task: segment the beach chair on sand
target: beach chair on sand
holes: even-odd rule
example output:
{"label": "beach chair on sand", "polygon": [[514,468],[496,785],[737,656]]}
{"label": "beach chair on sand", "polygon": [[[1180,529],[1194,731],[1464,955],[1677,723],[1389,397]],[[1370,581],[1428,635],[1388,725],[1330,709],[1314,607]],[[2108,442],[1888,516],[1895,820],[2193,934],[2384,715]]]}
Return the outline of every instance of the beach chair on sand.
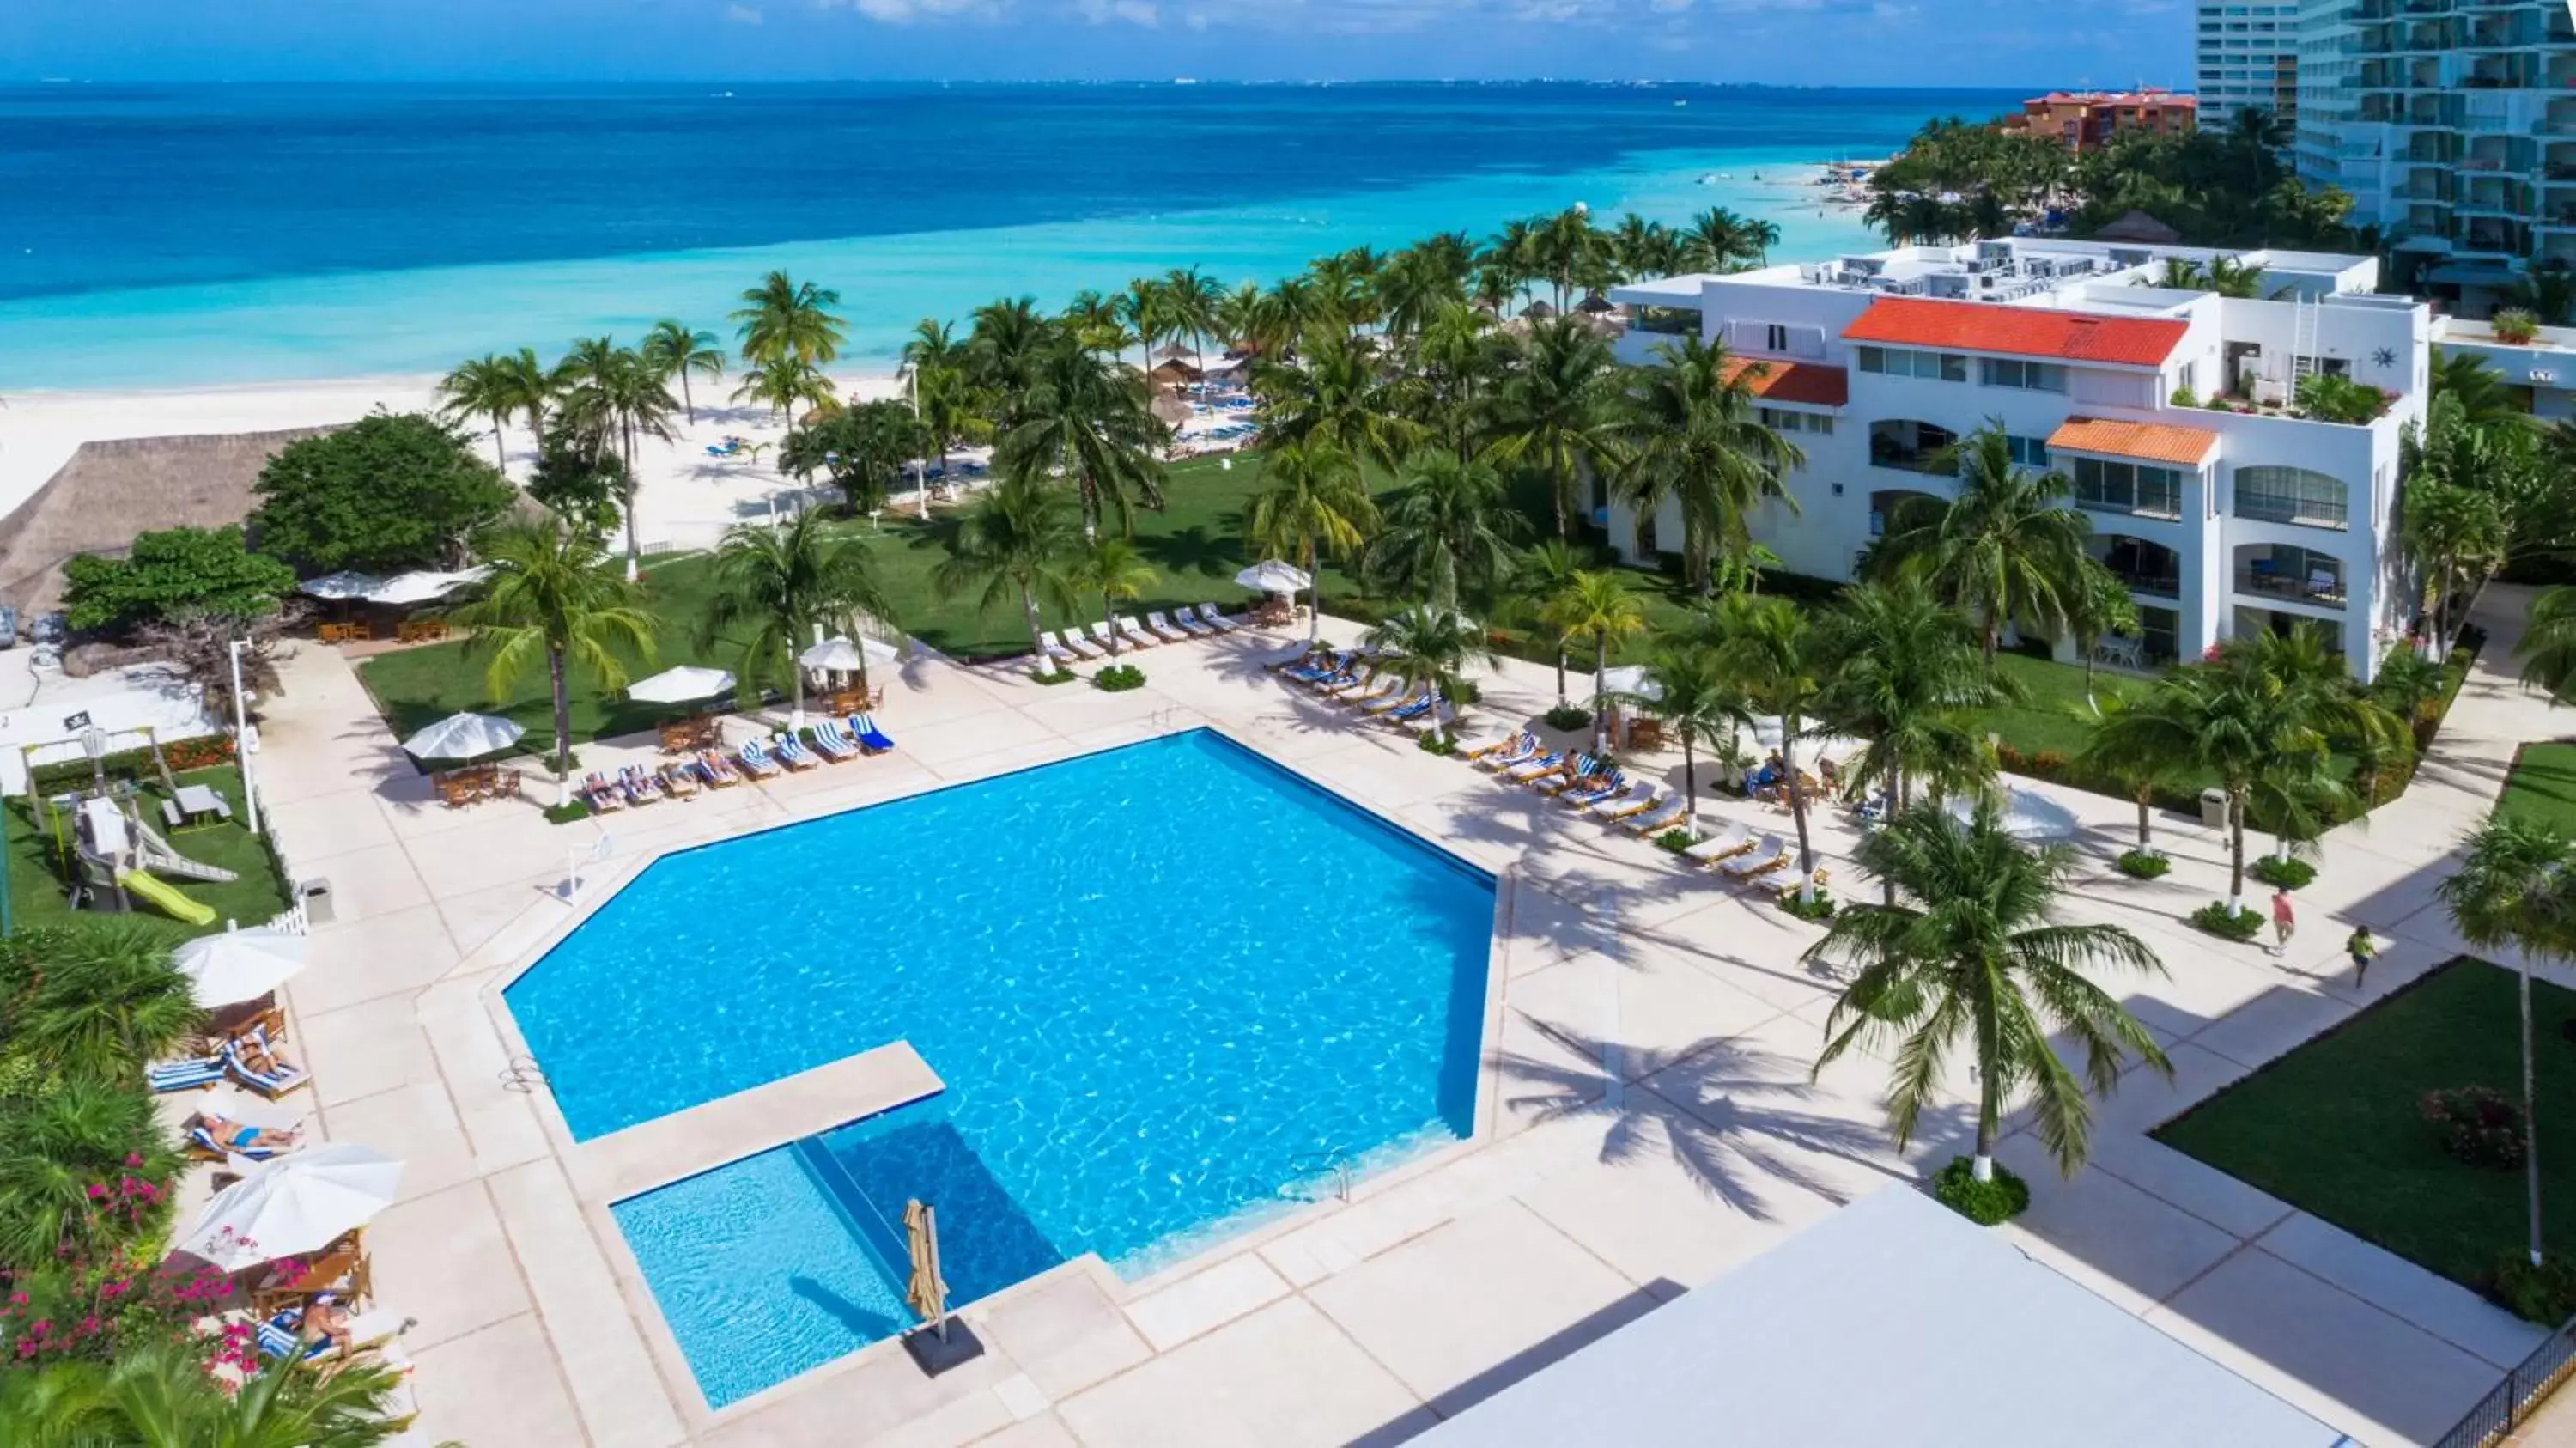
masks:
{"label": "beach chair on sand", "polygon": [[877,727],[869,713],[859,713],[846,722],[849,731],[862,751],[871,755],[889,752],[895,748],[895,743]]}
{"label": "beach chair on sand", "polygon": [[770,757],[759,740],[750,740],[741,745],[737,755],[740,766],[744,773],[756,780],[769,778],[781,773],[781,765]]}
{"label": "beach chair on sand", "polygon": [[710,787],[719,789],[732,787],[742,781],[742,773],[733,762],[715,749],[703,749],[697,754],[696,762],[700,773]]}
{"label": "beach chair on sand", "polygon": [[1171,642],[1185,642],[1199,635],[1173,622],[1163,611],[1149,611],[1144,617],[1144,627],[1161,639]]}
{"label": "beach chair on sand", "polygon": [[1631,816],[1619,822],[1621,827],[1638,836],[1651,837],[1680,826],[1688,819],[1689,809],[1686,801],[1672,797],[1651,810]]}
{"label": "beach chair on sand", "polygon": [[810,727],[813,748],[824,760],[835,764],[850,761],[857,753],[854,743],[845,736],[834,721],[825,717]]}
{"label": "beach chair on sand", "polygon": [[1214,602],[1204,602],[1197,606],[1196,615],[1199,622],[1215,633],[1221,634],[1236,631],[1241,625],[1219,612]]}
{"label": "beach chair on sand", "polygon": [[1734,881],[1758,878],[1787,867],[1791,861],[1791,855],[1784,841],[1778,835],[1766,835],[1761,844],[1753,853],[1720,862],[1714,867]]}
{"label": "beach chair on sand", "polygon": [[1054,635],[1054,639],[1063,651],[1085,661],[1097,660],[1105,656],[1104,650],[1071,629],[1058,629]]}
{"label": "beach chair on sand", "polygon": [[774,757],[790,771],[802,772],[818,767],[822,761],[817,755],[805,747],[794,731],[783,731],[774,738]]}
{"label": "beach chair on sand", "polygon": [[1737,857],[1755,849],[1756,843],[1746,825],[1738,821],[1732,822],[1716,836],[1691,846],[1682,852],[1685,858],[1695,864],[1707,866]]}

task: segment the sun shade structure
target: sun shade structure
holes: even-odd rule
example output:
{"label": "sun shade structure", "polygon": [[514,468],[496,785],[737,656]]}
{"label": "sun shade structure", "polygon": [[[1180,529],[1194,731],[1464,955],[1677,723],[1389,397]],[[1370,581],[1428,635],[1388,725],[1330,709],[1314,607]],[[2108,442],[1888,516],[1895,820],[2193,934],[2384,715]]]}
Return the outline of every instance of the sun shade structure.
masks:
{"label": "sun shade structure", "polygon": [[1283,561],[1273,559],[1260,562],[1241,571],[1235,577],[1235,582],[1245,588],[1267,593],[1295,593],[1311,586],[1311,579],[1306,573]]}
{"label": "sun shade structure", "polygon": [[[2017,838],[2037,842],[2070,838],[2079,830],[2081,821],[2064,805],[2036,792],[2019,789],[2006,789],[1998,822],[2005,832]],[[1963,821],[1972,817],[1976,802],[1973,797],[1953,797],[1948,806],[1950,813]]]}
{"label": "sun shade structure", "polygon": [[315,1147],[261,1164],[211,1200],[195,1224],[173,1247],[228,1272],[321,1248],[373,1219],[396,1199],[403,1164],[362,1145],[340,1144]]}
{"label": "sun shade structure", "polygon": [[259,999],[302,970],[307,962],[310,947],[304,937],[268,928],[253,928],[198,938],[179,947],[173,954],[173,963],[190,981],[192,997],[199,1006],[211,1009]]}
{"label": "sun shade structure", "polygon": [[339,601],[362,598],[384,584],[385,580],[374,575],[350,571],[340,571],[309,580],[299,586],[299,591],[308,596],[328,601]]}
{"label": "sun shade structure", "polygon": [[523,727],[508,719],[463,711],[427,727],[403,743],[405,751],[420,759],[467,760],[514,746],[526,732]]}
{"label": "sun shade structure", "polygon": [[630,699],[653,703],[680,703],[696,701],[731,692],[736,686],[735,676],[728,671],[700,666],[679,666],[661,672],[633,684],[628,690]]}
{"label": "sun shade structure", "polygon": [[385,580],[360,596],[368,603],[397,607],[421,604],[445,597],[457,589],[482,580],[490,573],[488,568],[478,567],[454,572],[417,571],[401,574]]}
{"label": "sun shade structure", "polygon": [[821,670],[854,671],[869,663],[892,663],[900,656],[893,646],[871,638],[855,641],[847,637],[834,637],[813,645],[799,655],[799,662],[807,668]]}
{"label": "sun shade structure", "polygon": [[[2352,1440],[2014,1248],[1908,1187],[1887,1186],[1707,1284],[1535,1372],[1412,1440],[1416,1448],[1565,1448],[1569,1445],[1903,1445],[1918,1448],[2340,1448]],[[2008,1361],[2011,1382],[1956,1412],[1960,1384],[1987,1380]]]}

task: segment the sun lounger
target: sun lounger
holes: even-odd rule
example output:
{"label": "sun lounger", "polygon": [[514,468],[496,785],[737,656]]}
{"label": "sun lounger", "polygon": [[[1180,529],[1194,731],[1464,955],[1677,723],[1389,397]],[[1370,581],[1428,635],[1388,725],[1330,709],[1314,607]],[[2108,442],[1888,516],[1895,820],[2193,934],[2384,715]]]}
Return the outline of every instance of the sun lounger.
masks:
{"label": "sun lounger", "polygon": [[1310,682],[1327,677],[1339,671],[1344,666],[1348,656],[1336,653],[1321,653],[1304,662],[1289,665],[1283,671],[1284,677],[1301,682]]}
{"label": "sun lounger", "polygon": [[333,1344],[327,1337],[315,1336],[308,1341],[302,1335],[302,1309],[290,1307],[259,1321],[255,1333],[257,1348],[263,1358],[286,1363],[308,1362],[332,1351]]}
{"label": "sun lounger", "polygon": [[685,800],[693,797],[698,792],[699,784],[696,769],[685,764],[673,763],[663,765],[658,774],[663,787],[672,797]]}
{"label": "sun lounger", "polygon": [[268,1052],[264,1047],[254,1052],[244,1050],[238,1042],[225,1046],[225,1060],[228,1073],[238,1082],[271,1099],[308,1084],[309,1078],[303,1069]]}
{"label": "sun lounger", "polygon": [[1565,763],[1563,755],[1550,751],[1519,765],[1501,771],[1504,778],[1512,783],[1526,783],[1547,774],[1560,771]]}
{"label": "sun lounger", "polygon": [[1360,711],[1371,718],[1388,716],[1425,696],[1419,691],[1405,691],[1400,688],[1397,693],[1381,698],[1364,706]]}
{"label": "sun lounger", "polygon": [[154,1063],[147,1067],[148,1084],[154,1093],[165,1093],[209,1087],[222,1080],[225,1073],[225,1062],[221,1053],[210,1057]]}
{"label": "sun lounger", "polygon": [[1061,667],[1068,667],[1081,658],[1075,652],[1041,632],[1037,637],[1041,648],[1040,658]]}
{"label": "sun lounger", "polygon": [[1088,627],[1088,635],[1102,651],[1105,656],[1113,656],[1126,645],[1122,642],[1113,644],[1113,640],[1122,639],[1111,626],[1103,622],[1093,622]]}
{"label": "sun lounger", "polygon": [[826,718],[811,726],[810,731],[813,749],[825,760],[835,764],[849,761],[858,755],[854,743],[845,736],[834,721]]}
{"label": "sun lounger", "polygon": [[266,1133],[257,1127],[244,1127],[243,1135],[229,1142],[219,1141],[207,1126],[201,1122],[189,1126],[184,1145],[189,1155],[202,1160],[222,1163],[236,1158],[250,1162],[265,1161],[293,1148],[276,1144],[263,1144],[257,1139]]}
{"label": "sun lounger", "polygon": [[774,757],[789,770],[800,772],[818,767],[822,761],[816,754],[805,747],[795,732],[783,731],[774,738]]}
{"label": "sun lounger", "polygon": [[1266,669],[1276,672],[1284,671],[1301,665],[1312,660],[1318,652],[1318,646],[1311,643],[1302,643],[1265,659],[1263,665]]}
{"label": "sun lounger", "polygon": [[658,802],[666,796],[658,779],[638,765],[628,765],[619,770],[618,781],[631,803],[640,805]]}
{"label": "sun lounger", "polygon": [[1786,845],[1778,835],[1766,835],[1753,853],[1719,861],[1715,867],[1731,879],[1742,880],[1755,878],[1788,866],[1791,858]]}
{"label": "sun lounger", "polygon": [[1578,809],[1586,809],[1621,794],[1628,784],[1623,772],[1614,768],[1605,773],[1595,776],[1591,782],[1567,788],[1557,795],[1559,803]]}
{"label": "sun lounger", "polygon": [[1507,754],[1515,749],[1536,749],[1538,742],[1535,735],[1527,731],[1497,731],[1463,743],[1459,751],[1459,757],[1480,763]]}
{"label": "sun lounger", "polygon": [[1686,859],[1704,865],[1733,858],[1754,849],[1756,844],[1747,827],[1739,821],[1731,823],[1716,836],[1691,846],[1683,852]]}
{"label": "sun lounger", "polygon": [[1132,617],[1120,616],[1112,620],[1112,625],[1119,635],[1133,645],[1139,647],[1150,647],[1161,641],[1153,634],[1147,631]]}
{"label": "sun lounger", "polygon": [[1482,767],[1500,774],[1539,758],[1543,747],[1534,734],[1524,731],[1515,743],[1501,750],[1486,754],[1476,761]]}
{"label": "sun lounger", "polygon": [[870,714],[860,713],[848,720],[848,728],[862,751],[871,755],[893,751],[895,743],[876,726]]}
{"label": "sun lounger", "polygon": [[764,779],[780,773],[782,767],[767,754],[760,741],[751,739],[740,746],[737,757],[744,772],[754,779]]}
{"label": "sun lounger", "polygon": [[1197,606],[1196,615],[1198,621],[1216,633],[1231,633],[1241,626],[1221,613],[1213,602],[1204,602]]}
{"label": "sun lounger", "polygon": [[1329,698],[1369,692],[1384,676],[1372,666],[1356,666],[1314,683],[1317,692]]}
{"label": "sun lounger", "polygon": [[1196,635],[1172,622],[1162,611],[1149,611],[1145,616],[1143,626],[1157,637],[1170,642],[1187,642]]}
{"label": "sun lounger", "polygon": [[1631,781],[1626,792],[1588,804],[1587,808],[1590,813],[1606,822],[1619,822],[1649,811],[1661,805],[1668,796],[1664,788],[1650,780]]}
{"label": "sun lounger", "polygon": [[1365,687],[1348,691],[1336,699],[1337,703],[1354,707],[1364,711],[1401,693],[1405,687],[1405,681],[1399,676],[1392,673],[1381,673]]}
{"label": "sun lounger", "polygon": [[1058,629],[1053,637],[1062,651],[1084,661],[1096,660],[1105,656],[1105,651],[1071,629]]}
{"label": "sun lounger", "polygon": [[700,750],[697,759],[698,770],[710,787],[719,789],[731,787],[741,782],[742,774],[732,761],[716,750]]}
{"label": "sun lounger", "polygon": [[1591,777],[1601,766],[1598,757],[1589,753],[1578,753],[1560,769],[1552,773],[1546,773],[1521,781],[1541,794],[1555,794]]}
{"label": "sun lounger", "polygon": [[1689,816],[1688,802],[1676,798],[1667,800],[1658,807],[1620,821],[1621,827],[1639,836],[1654,836],[1682,825]]}
{"label": "sun lounger", "polygon": [[581,792],[593,808],[602,813],[616,812],[626,807],[627,799],[623,789],[594,772],[587,776]]}
{"label": "sun lounger", "polygon": [[1379,716],[1386,722],[1393,723],[1407,722],[1432,710],[1438,701],[1435,691],[1426,689],[1413,699]]}

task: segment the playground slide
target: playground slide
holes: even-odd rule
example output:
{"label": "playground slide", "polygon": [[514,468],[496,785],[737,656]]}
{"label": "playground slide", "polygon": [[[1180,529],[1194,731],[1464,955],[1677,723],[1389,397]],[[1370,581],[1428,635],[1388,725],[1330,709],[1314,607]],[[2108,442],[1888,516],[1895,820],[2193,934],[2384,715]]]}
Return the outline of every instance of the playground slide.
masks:
{"label": "playground slide", "polygon": [[152,904],[188,926],[200,927],[215,921],[216,913],[212,908],[187,896],[175,888],[138,870],[123,870],[116,875],[117,882],[129,893]]}

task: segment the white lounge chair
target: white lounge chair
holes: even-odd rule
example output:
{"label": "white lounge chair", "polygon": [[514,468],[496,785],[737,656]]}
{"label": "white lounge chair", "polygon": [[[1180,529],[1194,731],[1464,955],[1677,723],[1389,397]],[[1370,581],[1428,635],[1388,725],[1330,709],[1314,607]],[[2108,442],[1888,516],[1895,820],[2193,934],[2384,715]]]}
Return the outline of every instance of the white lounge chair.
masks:
{"label": "white lounge chair", "polygon": [[1669,799],[1660,808],[1620,821],[1622,827],[1639,836],[1652,836],[1680,826],[1687,818],[1689,811],[1687,803],[1679,799]]}
{"label": "white lounge chair", "polygon": [[1213,602],[1204,602],[1197,606],[1196,615],[1199,621],[1216,633],[1230,633],[1242,626],[1223,615]]}
{"label": "white lounge chair", "polygon": [[1113,620],[1113,626],[1123,638],[1140,647],[1150,647],[1163,640],[1141,626],[1132,616],[1119,616]]}
{"label": "white lounge chair", "polygon": [[1066,652],[1085,660],[1096,660],[1105,656],[1105,651],[1088,639],[1070,629],[1059,629],[1053,637]]}
{"label": "white lounge chair", "polygon": [[1564,756],[1553,752],[1548,752],[1538,757],[1500,771],[1504,777],[1513,783],[1529,783],[1549,774],[1562,772],[1566,762]]}
{"label": "white lounge chair", "polygon": [[1757,847],[1747,826],[1736,820],[1714,837],[1691,846],[1682,852],[1686,858],[1704,865],[1733,858]]}
{"label": "white lounge chair", "polygon": [[1474,759],[1510,744],[1517,736],[1515,731],[1499,729],[1488,729],[1459,740],[1456,751],[1457,757],[1464,759]]}
{"label": "white lounge chair", "polygon": [[1347,691],[1335,697],[1336,703],[1361,709],[1365,712],[1375,711],[1376,707],[1405,688],[1405,681],[1394,672],[1382,672],[1365,686]]}
{"label": "white lounge chair", "polygon": [[[1106,622],[1094,622],[1088,625],[1089,636],[1100,648],[1105,656],[1114,656],[1120,649],[1132,646]],[[1117,647],[1112,646],[1113,637],[1120,641]]]}
{"label": "white lounge chair", "polygon": [[1651,781],[1634,782],[1627,793],[1595,803],[1588,808],[1590,813],[1606,822],[1617,822],[1650,812],[1664,804],[1669,796],[1663,787]]}
{"label": "white lounge chair", "polygon": [[1520,765],[1539,758],[1544,748],[1534,734],[1524,731],[1511,743],[1498,750],[1481,755],[1475,761],[1482,767],[1500,774]]}
{"label": "white lounge chair", "polygon": [[1146,614],[1146,625],[1159,633],[1168,629],[1177,637],[1183,639],[1194,639],[1212,636],[1213,631],[1190,620],[1185,611],[1168,617],[1161,610]]}
{"label": "white lounge chair", "polygon": [[1068,667],[1080,657],[1072,650],[1056,640],[1042,633],[1037,636],[1043,651],[1040,657],[1061,667]]}
{"label": "white lounge chair", "polygon": [[1718,862],[1716,868],[1732,879],[1741,880],[1754,878],[1784,867],[1789,863],[1788,847],[1779,835],[1764,835],[1762,842],[1753,853]]}

